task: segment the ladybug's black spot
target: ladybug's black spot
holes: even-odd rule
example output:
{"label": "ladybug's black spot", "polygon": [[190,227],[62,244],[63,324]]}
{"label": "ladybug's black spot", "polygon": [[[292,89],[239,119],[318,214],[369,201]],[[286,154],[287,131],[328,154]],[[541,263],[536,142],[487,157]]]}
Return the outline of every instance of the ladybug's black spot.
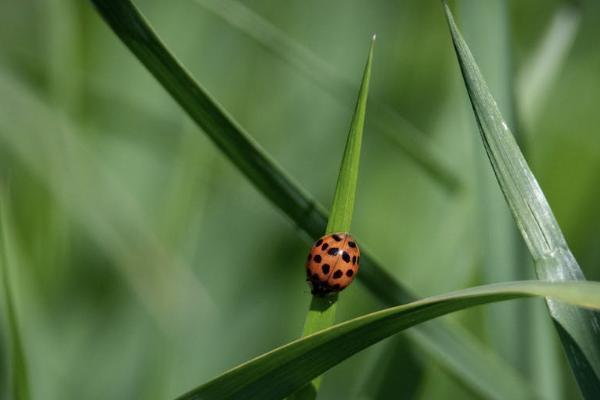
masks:
{"label": "ladybug's black spot", "polygon": [[336,270],[333,275],[334,280],[335,279],[338,279],[342,277],[343,273],[341,270]]}
{"label": "ladybug's black spot", "polygon": [[341,285],[340,284],[336,284],[331,288],[335,291],[339,291],[341,287]]}
{"label": "ladybug's black spot", "polygon": [[356,264],[357,257],[355,256],[353,256],[352,259],[352,264]]}
{"label": "ladybug's black spot", "polygon": [[356,247],[356,243],[352,241],[349,241],[348,244],[351,248],[355,248]]}
{"label": "ladybug's black spot", "polygon": [[342,259],[347,263],[351,262],[350,261],[350,257],[348,253],[346,252],[345,251],[342,255]]}
{"label": "ladybug's black spot", "polygon": [[326,243],[325,243],[321,246],[321,250],[324,251],[328,248],[329,245]]}
{"label": "ladybug's black spot", "polygon": [[318,255],[315,255],[313,259],[315,261],[313,262],[320,263],[322,260],[321,256],[317,254]]}
{"label": "ladybug's black spot", "polygon": [[323,264],[321,268],[323,273],[324,274],[328,274],[330,270],[330,265],[328,264]]}
{"label": "ladybug's black spot", "polygon": [[319,277],[318,274],[314,273],[313,275],[312,273],[311,280],[314,281],[319,281]]}
{"label": "ladybug's black spot", "polygon": [[317,247],[321,245],[323,241],[324,240],[320,239],[315,243],[315,247]]}
{"label": "ladybug's black spot", "polygon": [[336,255],[337,255],[339,249],[335,247],[333,247],[329,249],[328,254],[333,256]]}
{"label": "ladybug's black spot", "polygon": [[336,234],[333,234],[332,237],[335,241],[339,241],[338,242],[342,240],[340,236]]}
{"label": "ladybug's black spot", "polygon": [[354,273],[355,272],[351,269],[348,269],[346,272],[346,276],[348,277],[352,277]]}

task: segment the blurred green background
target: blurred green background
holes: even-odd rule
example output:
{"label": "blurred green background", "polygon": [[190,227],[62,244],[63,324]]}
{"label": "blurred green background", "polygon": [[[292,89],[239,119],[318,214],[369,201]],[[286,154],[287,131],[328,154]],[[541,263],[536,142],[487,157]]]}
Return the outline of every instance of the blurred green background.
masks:
{"label": "blurred green background", "polygon": [[[303,267],[308,240],[225,159],[98,17],[91,5],[80,1],[0,0],[0,194],[9,205],[11,278],[34,399],[170,399],[257,355],[299,337],[310,298]],[[487,162],[474,123],[439,1],[293,1],[253,0],[242,3],[315,54],[342,77],[358,84],[372,32],[378,35],[371,85],[371,108],[386,103],[421,132],[442,166],[460,178],[460,189],[452,193],[425,172],[391,140],[375,132],[368,114],[353,232],[397,279],[424,296],[495,281],[534,278],[533,271]],[[600,280],[600,212],[596,204],[600,194],[600,113],[596,112],[600,101],[600,4],[592,0],[578,3],[534,0],[525,2],[464,0],[453,4],[466,38],[513,128],[571,246],[588,279]],[[327,206],[331,201],[355,94],[341,99],[208,9],[196,0],[135,1],[168,47],[198,80],[300,184]],[[464,326],[521,372],[548,399],[572,398],[578,392],[542,303],[530,300],[472,310],[446,318]],[[359,354],[329,372],[322,388],[322,399],[479,398],[479,394],[455,379],[400,334]],[[343,293],[337,319],[344,320],[382,307],[380,303],[358,283]],[[5,396],[9,373],[6,319],[2,317],[0,396]],[[552,60],[539,51],[545,39],[551,49],[564,49]]]}

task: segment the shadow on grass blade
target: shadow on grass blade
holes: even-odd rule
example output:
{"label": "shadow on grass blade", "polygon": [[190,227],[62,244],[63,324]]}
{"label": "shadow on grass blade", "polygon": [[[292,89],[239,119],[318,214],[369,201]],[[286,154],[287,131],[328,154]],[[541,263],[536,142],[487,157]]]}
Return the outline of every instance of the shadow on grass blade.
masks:
{"label": "shadow on grass blade", "polygon": [[[540,279],[550,281],[585,280],[584,275],[568,247],[557,222],[538,183],[529,168],[516,142],[502,116],[490,92],[468,47],[464,41],[455,23],[448,6],[444,3],[446,14],[459,63],[485,148],[499,183],[525,241],[534,260],[537,275]],[[598,313],[567,305],[547,298],[548,309],[558,332],[572,369],[584,397],[592,398],[600,394],[600,320]]]}

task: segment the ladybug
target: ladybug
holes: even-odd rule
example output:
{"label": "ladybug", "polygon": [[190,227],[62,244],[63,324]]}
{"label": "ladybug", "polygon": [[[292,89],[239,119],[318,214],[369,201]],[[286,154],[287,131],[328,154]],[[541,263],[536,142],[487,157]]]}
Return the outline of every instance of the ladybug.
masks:
{"label": "ladybug", "polygon": [[332,293],[341,291],[351,284],[359,269],[360,255],[360,251],[356,242],[350,234],[345,233],[335,233],[323,236],[315,242],[311,248],[306,264],[307,281],[311,289],[312,295],[322,296]]}

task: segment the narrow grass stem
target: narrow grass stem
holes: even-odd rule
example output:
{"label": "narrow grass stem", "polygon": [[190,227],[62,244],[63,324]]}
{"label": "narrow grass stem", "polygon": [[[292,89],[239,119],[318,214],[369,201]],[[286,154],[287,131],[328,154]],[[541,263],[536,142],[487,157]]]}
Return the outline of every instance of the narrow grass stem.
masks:
{"label": "narrow grass stem", "polygon": [[[348,135],[340,168],[331,212],[326,229],[326,234],[331,234],[337,232],[349,232],[353,215],[360,160],[360,153],[366,113],[366,109],[370,79],[374,45],[376,36],[374,35],[372,39],[366,64],[364,70],[355,110]],[[335,322],[335,316],[337,307],[338,293],[325,297],[313,296],[305,322],[303,336],[309,335],[332,326]],[[310,400],[316,398],[321,382],[321,377],[317,377],[311,383],[297,392],[292,398],[298,400]]]}

